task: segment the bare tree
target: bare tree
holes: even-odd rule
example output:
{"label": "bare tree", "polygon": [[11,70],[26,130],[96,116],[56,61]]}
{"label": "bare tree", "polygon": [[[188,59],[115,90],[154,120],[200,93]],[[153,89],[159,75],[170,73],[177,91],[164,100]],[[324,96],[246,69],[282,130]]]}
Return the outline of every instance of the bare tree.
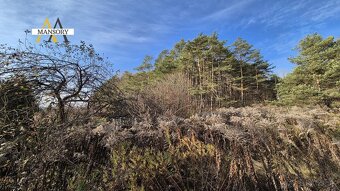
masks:
{"label": "bare tree", "polygon": [[88,108],[92,93],[109,77],[107,67],[108,62],[96,53],[92,45],[88,45],[82,41],[79,45],[43,43],[40,47],[26,46],[22,49],[15,49],[4,46],[0,46],[0,64],[2,65],[0,69],[0,78],[4,79],[16,75],[23,75],[33,86],[35,94],[40,97],[42,105],[46,105],[55,104],[58,109],[58,117],[61,122],[67,122],[67,108],[73,106]]}

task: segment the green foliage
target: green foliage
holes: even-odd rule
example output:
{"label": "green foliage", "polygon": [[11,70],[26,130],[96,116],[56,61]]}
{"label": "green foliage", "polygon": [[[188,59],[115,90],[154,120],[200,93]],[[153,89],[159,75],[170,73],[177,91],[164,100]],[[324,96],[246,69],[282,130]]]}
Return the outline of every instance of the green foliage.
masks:
{"label": "green foliage", "polygon": [[164,50],[160,53],[155,61],[155,71],[162,74],[170,73],[175,72],[182,69],[183,68],[183,64],[180,61],[181,54],[187,43],[183,39],[176,43],[173,49],[169,51],[170,50]]}
{"label": "green foliage", "polygon": [[271,78],[271,68],[268,62],[263,59],[258,50],[254,49],[252,45],[240,38],[230,47],[226,45],[226,41],[220,40],[215,32],[214,34],[210,35],[201,34],[192,40],[186,41],[182,40],[175,44],[174,48],[170,50],[165,50],[161,52],[153,65],[156,67],[152,70],[151,57],[147,56],[141,66],[137,68],[138,72],[136,74],[126,73],[121,77],[122,81],[121,86],[124,91],[136,93],[144,90],[149,85],[158,81],[168,74],[183,73],[188,79],[193,87],[188,91],[192,96],[193,103],[201,110],[212,109],[214,108],[233,105],[245,105],[276,99],[275,89],[276,85]]}
{"label": "green foliage", "polygon": [[306,37],[305,39],[301,40],[297,48],[299,52],[299,55],[290,59],[293,63],[297,64],[297,66],[292,73],[285,77],[280,84],[278,90],[280,101],[287,104],[324,104],[328,106],[335,106],[339,104],[340,98],[340,40],[334,40],[334,37],[330,37],[323,39],[319,34],[314,34]]}
{"label": "green foliage", "polygon": [[136,68],[137,71],[142,72],[150,71],[152,68],[153,67],[152,62],[153,58],[150,56],[145,56],[145,57],[142,64]]}
{"label": "green foliage", "polygon": [[255,101],[271,100],[275,97],[271,97],[273,94],[275,88],[271,82],[270,76],[271,72],[271,68],[269,63],[262,58],[259,51],[255,49],[246,41],[240,38],[238,38],[232,45],[233,60],[232,64],[233,68],[232,73],[234,80],[233,86],[240,92],[239,98],[242,105],[246,103],[251,103]]}

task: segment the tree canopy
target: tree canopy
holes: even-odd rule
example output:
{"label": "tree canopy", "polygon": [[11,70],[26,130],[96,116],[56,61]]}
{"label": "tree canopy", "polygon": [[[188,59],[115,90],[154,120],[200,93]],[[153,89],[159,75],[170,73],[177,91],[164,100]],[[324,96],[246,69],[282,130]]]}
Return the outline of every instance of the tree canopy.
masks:
{"label": "tree canopy", "polygon": [[335,40],[332,36],[324,39],[319,34],[312,34],[314,35],[309,35],[298,44],[297,49],[300,53],[295,57],[289,59],[297,65],[293,72],[289,74],[283,79],[278,88],[279,98],[281,101],[287,104],[323,104],[330,106],[333,104],[339,103],[340,99],[340,40]]}
{"label": "tree canopy", "polygon": [[[137,74],[125,73],[122,78],[122,90],[127,89],[134,90],[139,89],[169,74],[178,73],[182,73],[190,82],[193,87],[188,90],[194,99],[193,102],[201,109],[212,109],[218,107],[236,105],[236,106],[252,104],[275,99],[275,82],[272,76],[271,65],[265,60],[258,50],[246,41],[240,38],[235,41],[232,45],[227,45],[225,40],[220,40],[217,34],[213,33],[212,35],[199,34],[195,39],[186,41],[182,40],[175,44],[172,50],[163,50],[158,56],[154,63],[151,63],[150,57],[146,57],[143,63],[137,69]],[[152,71],[150,63],[154,65],[154,69]],[[147,65],[148,72],[144,69]]]}

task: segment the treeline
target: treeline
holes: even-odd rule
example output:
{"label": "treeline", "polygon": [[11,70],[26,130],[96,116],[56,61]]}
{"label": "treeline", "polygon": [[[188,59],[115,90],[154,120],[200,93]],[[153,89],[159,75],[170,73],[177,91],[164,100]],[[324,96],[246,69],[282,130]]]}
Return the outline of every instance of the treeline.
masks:
{"label": "treeline", "polygon": [[272,100],[276,99],[275,87],[278,81],[278,77],[272,73],[272,66],[264,59],[259,50],[255,49],[253,46],[243,39],[239,38],[231,45],[226,45],[226,41],[219,40],[217,34],[207,35],[201,34],[193,40],[186,41],[182,40],[175,44],[174,48],[170,50],[163,50],[154,61],[151,56],[146,56],[143,63],[135,69],[138,71],[135,75],[127,72],[122,76],[123,81],[128,80],[122,88],[128,90],[136,90],[154,82],[169,74],[178,73],[182,73],[186,79],[190,81],[191,87],[189,90],[194,99],[193,101],[199,109],[203,109],[230,106],[242,106],[262,102],[266,100]]}
{"label": "treeline", "polygon": [[269,62],[264,59],[259,50],[255,49],[253,46],[243,39],[239,38],[229,46],[225,41],[219,39],[217,33],[210,35],[205,35],[201,34],[194,39],[186,41],[182,40],[177,43],[171,50],[163,50],[155,60],[150,56],[146,56],[142,64],[136,68],[136,73],[125,72],[120,79],[120,85],[122,90],[129,94],[148,93],[154,84],[158,84],[165,78],[177,73],[183,74],[177,77],[178,88],[188,81],[190,85],[188,92],[191,97],[190,108],[195,108],[199,111],[222,107],[250,105],[256,103],[265,103],[269,102],[284,105],[319,104],[330,106],[336,106],[340,96],[339,95],[340,90],[339,85],[340,73],[339,40],[334,40],[334,36],[324,39],[318,34],[309,35],[298,44],[297,49],[300,53],[295,57],[289,59],[297,65],[293,72],[282,79],[272,72],[273,67]]}

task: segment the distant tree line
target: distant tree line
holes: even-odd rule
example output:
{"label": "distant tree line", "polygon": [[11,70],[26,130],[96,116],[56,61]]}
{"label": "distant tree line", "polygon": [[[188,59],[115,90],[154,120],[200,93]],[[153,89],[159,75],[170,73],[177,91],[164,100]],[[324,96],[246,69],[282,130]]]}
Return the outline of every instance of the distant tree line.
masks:
{"label": "distant tree line", "polygon": [[[340,101],[340,48],[339,41],[331,37],[324,39],[318,34],[309,35],[298,44],[297,48],[299,54],[289,60],[297,65],[293,72],[281,79],[272,72],[272,66],[263,57],[259,51],[246,41],[240,38],[228,45],[215,34],[209,35],[200,34],[195,39],[186,41],[182,40],[175,44],[171,50],[163,50],[155,60],[150,56],[146,56],[141,65],[136,68],[136,73],[125,72],[122,76],[115,75],[109,80],[110,76],[105,72],[107,63],[104,59],[94,52],[93,47],[87,45],[83,42],[78,46],[63,45],[53,46],[45,44],[45,52],[36,51],[33,47],[27,47],[22,50],[10,48],[3,45],[0,47],[2,51],[0,55],[2,68],[0,70],[1,84],[5,87],[7,83],[17,82],[19,87],[28,85],[32,100],[38,100],[37,105],[56,109],[58,121],[64,122],[68,121],[68,113],[75,107],[82,107],[85,113],[99,113],[110,118],[138,116],[170,113],[188,116],[198,111],[209,110],[216,108],[234,106],[244,106],[259,103],[276,103],[287,105],[320,104],[331,107],[338,106]],[[9,92],[1,92],[2,96]]]}
{"label": "distant tree line", "polygon": [[225,41],[219,40],[218,35],[215,33],[209,36],[201,34],[193,40],[186,41],[182,40],[175,44],[174,48],[170,50],[165,50],[161,52],[154,62],[151,56],[146,56],[142,64],[136,68],[138,72],[134,74],[127,72],[123,74],[122,78],[121,86],[123,90],[136,93],[148,85],[152,85],[155,81],[159,81],[166,76],[175,73],[182,73],[185,79],[190,82],[191,88],[188,90],[193,99],[191,104],[196,105],[199,110],[211,109],[219,107],[232,106],[243,106],[255,103],[261,103],[267,100],[276,100],[276,92],[275,88],[280,78],[272,73],[272,66],[263,57],[257,49],[243,39],[239,38],[231,45],[227,46]]}
{"label": "distant tree line", "polygon": [[282,79],[272,72],[273,67],[269,62],[264,59],[259,50],[256,49],[244,39],[239,38],[230,45],[226,45],[226,41],[220,40],[215,32],[213,35],[205,35],[201,34],[194,39],[187,41],[181,40],[170,50],[163,50],[154,61],[151,56],[146,56],[142,64],[136,68],[137,73],[125,72],[120,79],[120,86],[123,91],[132,94],[137,94],[142,92],[156,82],[171,74],[182,73],[185,79],[181,81],[189,80],[191,87],[188,91],[192,97],[192,107],[196,106],[199,110],[203,110],[231,106],[243,106],[258,103],[275,102],[275,103],[292,105],[307,104],[319,104],[331,106],[338,102],[340,97],[339,81],[340,79],[340,66],[339,62],[340,58],[339,40],[334,40],[334,37],[323,38],[317,34],[310,35],[301,41],[297,47],[299,55],[289,60],[297,65],[293,72]]}

